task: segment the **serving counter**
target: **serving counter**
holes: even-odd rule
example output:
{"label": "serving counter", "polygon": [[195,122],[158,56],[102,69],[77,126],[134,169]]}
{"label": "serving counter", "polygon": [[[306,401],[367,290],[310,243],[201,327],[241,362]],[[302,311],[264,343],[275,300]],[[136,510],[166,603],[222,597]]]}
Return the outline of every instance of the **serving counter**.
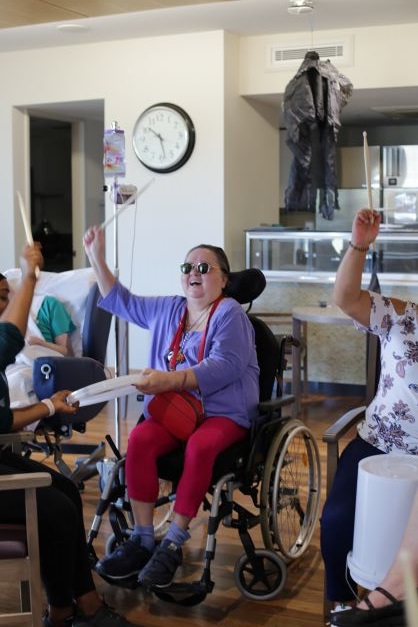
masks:
{"label": "serving counter", "polygon": [[[246,231],[246,266],[260,268],[268,278],[279,278],[284,281],[326,283],[333,282],[338,265],[348,246],[351,238],[351,232],[293,230],[276,227],[258,227]],[[378,261],[379,280],[385,285],[418,284],[418,231],[405,229],[383,230],[374,245]],[[366,256],[363,280],[368,285],[372,270],[372,250]]]}
{"label": "serving counter", "polygon": [[[267,279],[266,289],[253,305],[253,313],[264,312],[265,320],[276,334],[292,332],[292,312],[301,307],[306,308],[333,307],[333,291],[336,270],[349,244],[351,233],[345,232],[295,230],[272,227],[259,227],[246,231],[246,266],[261,268]],[[314,385],[317,390],[330,390],[334,392],[362,394],[365,386],[365,334],[351,325],[325,324],[321,321],[310,320],[304,341],[309,343],[307,367],[310,386]],[[395,229],[381,232],[374,246],[377,254],[379,282],[383,293],[415,301],[418,297],[418,231]],[[363,287],[368,287],[372,274],[372,252],[366,255]]]}

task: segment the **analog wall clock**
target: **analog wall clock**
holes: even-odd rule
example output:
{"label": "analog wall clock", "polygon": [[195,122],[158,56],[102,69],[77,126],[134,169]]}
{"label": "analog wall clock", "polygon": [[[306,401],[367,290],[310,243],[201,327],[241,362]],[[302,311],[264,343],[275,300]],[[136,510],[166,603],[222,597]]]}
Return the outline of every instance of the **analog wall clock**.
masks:
{"label": "analog wall clock", "polygon": [[183,166],[189,159],[193,151],[195,143],[195,131],[193,123],[189,115],[179,106],[169,103],[158,103],[144,110],[136,121],[133,132],[133,146],[136,155],[143,165],[154,172],[165,173],[172,172]]}

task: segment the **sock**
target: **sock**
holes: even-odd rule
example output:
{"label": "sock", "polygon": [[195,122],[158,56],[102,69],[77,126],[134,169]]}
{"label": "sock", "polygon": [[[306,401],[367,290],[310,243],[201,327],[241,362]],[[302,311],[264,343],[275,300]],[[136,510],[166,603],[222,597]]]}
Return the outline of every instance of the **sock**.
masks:
{"label": "sock", "polygon": [[173,542],[179,547],[183,546],[183,545],[190,537],[189,532],[180,528],[174,520],[170,525],[164,540],[167,540]]}
{"label": "sock", "polygon": [[154,529],[153,525],[146,525],[144,526],[135,524],[133,531],[133,536],[140,536],[141,546],[147,549],[151,552],[153,552],[155,545]]}

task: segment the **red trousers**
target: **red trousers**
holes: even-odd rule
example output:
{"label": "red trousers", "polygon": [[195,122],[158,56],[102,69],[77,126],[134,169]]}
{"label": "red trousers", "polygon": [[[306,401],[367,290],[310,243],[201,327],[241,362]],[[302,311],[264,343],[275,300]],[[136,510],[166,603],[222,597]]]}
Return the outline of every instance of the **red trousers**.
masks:
{"label": "red trousers", "polygon": [[[185,448],[183,473],[177,488],[174,509],[176,513],[191,518],[195,517],[209,487],[214,463],[218,454],[236,442],[245,438],[249,430],[240,426],[227,417],[208,417],[187,441]],[[159,423],[150,418],[137,425],[130,434],[126,458],[126,478],[129,497],[140,502],[154,503],[158,497],[159,487],[157,468],[157,458],[179,447],[179,441],[175,438]]]}

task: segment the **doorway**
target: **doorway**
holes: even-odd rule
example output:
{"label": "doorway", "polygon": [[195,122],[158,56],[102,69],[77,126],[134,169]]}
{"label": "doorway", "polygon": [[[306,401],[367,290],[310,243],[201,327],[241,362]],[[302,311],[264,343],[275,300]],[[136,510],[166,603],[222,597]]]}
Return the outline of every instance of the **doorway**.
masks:
{"label": "doorway", "polygon": [[69,122],[32,116],[30,120],[30,197],[32,234],[35,240],[41,242],[44,259],[44,271],[58,272],[73,269],[72,188],[72,177],[71,164],[72,144],[71,140],[72,130]]}
{"label": "doorway", "polygon": [[85,267],[87,262],[82,241],[87,226],[101,223],[104,219],[105,210],[103,160],[104,104],[102,100],[75,101],[37,104],[16,111],[15,139],[17,155],[23,146],[21,157],[28,167],[16,175],[15,188],[26,192],[26,201],[30,207],[32,233],[43,243],[45,258],[45,270],[58,271]]}

